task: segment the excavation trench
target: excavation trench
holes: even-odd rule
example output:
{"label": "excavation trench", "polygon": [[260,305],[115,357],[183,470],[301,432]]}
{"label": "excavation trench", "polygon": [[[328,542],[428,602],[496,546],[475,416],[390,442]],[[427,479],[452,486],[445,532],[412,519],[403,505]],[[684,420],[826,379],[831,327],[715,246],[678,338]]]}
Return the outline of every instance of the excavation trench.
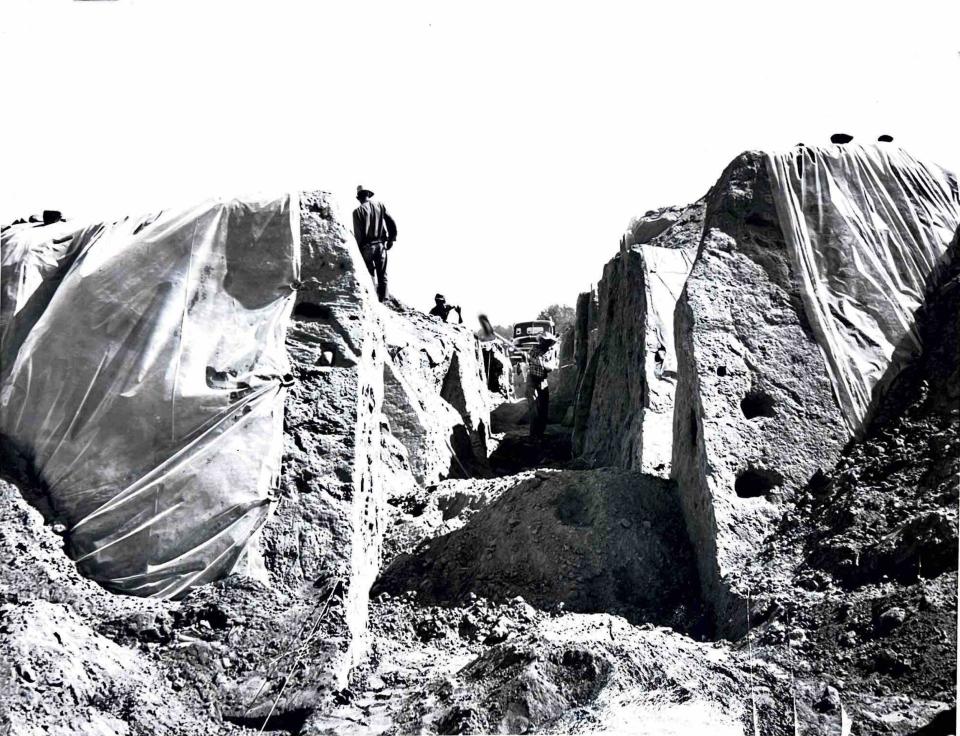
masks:
{"label": "excavation trench", "polygon": [[489,464],[499,476],[491,479],[449,480],[406,501],[387,531],[385,565],[370,596],[415,594],[419,605],[462,607],[478,596],[501,602],[519,597],[539,610],[618,614],[635,624],[653,623],[700,636],[711,634],[699,595],[696,563],[673,482],[638,472],[610,468],[570,469],[568,428],[551,425],[543,442],[530,440],[523,425],[504,421],[504,416],[522,417],[515,405],[494,413],[494,427],[506,431]]}
{"label": "excavation trench", "polygon": [[[0,539],[10,561],[0,578],[25,623],[45,611],[49,621],[119,658],[121,676],[50,710],[91,704],[122,719],[137,717],[109,703],[130,677],[166,702],[208,708],[235,724],[280,732],[328,733],[329,719],[362,723],[347,688],[384,654],[419,666],[362,695],[408,697],[436,675],[469,678],[469,700],[419,724],[424,732],[526,731],[581,708],[609,678],[647,695],[657,682],[688,694],[689,674],[674,675],[686,658],[707,701],[734,703],[745,691],[722,647],[697,647],[694,637],[737,639],[747,626],[746,594],[761,592],[748,575],[767,533],[808,490],[818,499],[839,482],[826,479],[873,397],[895,375],[859,375],[864,343],[907,357],[912,337],[893,319],[879,342],[859,339],[822,294],[800,293],[796,254],[847,256],[818,248],[859,208],[859,177],[849,196],[857,208],[803,190],[790,167],[797,154],[769,159],[746,153],[730,165],[710,196],[688,207],[648,215],[632,225],[597,288],[578,299],[575,325],[552,377],[551,424],[541,441],[528,438],[523,401],[511,401],[511,357],[465,328],[440,322],[394,301],[379,304],[349,235],[320,191],[265,202],[210,202],[204,208],[76,231],[53,271],[25,257],[14,281],[44,284],[4,302],[0,353],[18,360],[5,365],[0,451],[48,519]],[[853,589],[897,567],[927,574],[956,568],[955,495],[943,496],[951,511],[928,509],[866,550],[837,538],[812,561]],[[807,174],[817,166],[842,180],[848,157],[865,167],[893,160],[893,170],[928,172],[892,149],[801,152]],[[943,178],[949,202],[912,202],[889,180],[891,211],[922,206],[915,222],[950,233],[956,230],[956,180]],[[919,303],[943,237],[922,238],[929,258],[876,258],[877,263],[928,263],[913,279]],[[75,659],[69,650],[46,646],[19,655],[18,676],[35,684],[32,672],[49,656]],[[70,280],[71,255],[103,256],[96,278]],[[7,529],[30,520],[33,512],[8,495]],[[873,314],[873,285],[849,289]],[[175,600],[110,596],[76,571],[114,591]],[[480,681],[501,695],[477,706]],[[33,701],[18,704],[20,719],[40,717]],[[556,683],[588,683],[590,692],[565,692]],[[883,312],[911,316],[909,299]],[[178,676],[175,695],[157,662]],[[197,232],[210,232],[209,247],[197,250]]]}

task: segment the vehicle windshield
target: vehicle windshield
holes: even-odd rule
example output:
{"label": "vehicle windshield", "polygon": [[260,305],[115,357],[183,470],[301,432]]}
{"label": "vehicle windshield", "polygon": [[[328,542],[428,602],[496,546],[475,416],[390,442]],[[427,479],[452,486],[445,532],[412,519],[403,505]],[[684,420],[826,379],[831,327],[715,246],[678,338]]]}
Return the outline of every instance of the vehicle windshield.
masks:
{"label": "vehicle windshield", "polygon": [[552,333],[553,329],[553,323],[547,320],[524,322],[516,323],[514,327],[514,337],[529,336],[534,336],[542,334],[546,332]]}

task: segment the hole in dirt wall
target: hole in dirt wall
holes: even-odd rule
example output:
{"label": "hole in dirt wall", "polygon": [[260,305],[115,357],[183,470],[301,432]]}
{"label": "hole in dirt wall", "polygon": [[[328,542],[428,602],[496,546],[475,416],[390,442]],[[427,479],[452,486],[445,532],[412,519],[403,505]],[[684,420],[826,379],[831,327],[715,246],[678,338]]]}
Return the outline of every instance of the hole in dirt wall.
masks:
{"label": "hole in dirt wall", "polygon": [[747,419],[753,419],[759,417],[773,417],[777,414],[775,409],[776,403],[774,399],[763,391],[757,390],[752,390],[744,396],[740,403],[741,410]]}
{"label": "hole in dirt wall", "polygon": [[750,467],[738,474],[735,484],[735,491],[738,497],[745,498],[766,497],[773,489],[782,485],[784,480],[783,476],[774,470]]}
{"label": "hole in dirt wall", "polygon": [[295,305],[293,312],[293,317],[297,319],[308,320],[327,320],[331,318],[332,314],[332,309],[327,305],[321,305],[308,302],[300,302]]}

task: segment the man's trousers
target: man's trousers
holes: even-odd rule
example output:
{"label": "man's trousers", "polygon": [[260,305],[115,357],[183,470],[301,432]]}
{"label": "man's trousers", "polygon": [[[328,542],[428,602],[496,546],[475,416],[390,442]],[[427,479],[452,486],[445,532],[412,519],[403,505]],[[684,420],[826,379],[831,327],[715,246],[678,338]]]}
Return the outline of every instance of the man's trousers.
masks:
{"label": "man's trousers", "polygon": [[528,376],[525,394],[527,402],[530,430],[530,436],[534,438],[542,438],[546,429],[549,406],[549,389],[546,379],[538,379]]}
{"label": "man's trousers", "polygon": [[388,250],[385,243],[379,242],[366,244],[360,247],[360,251],[368,271],[374,280],[379,300],[383,302],[387,297],[387,270]]}

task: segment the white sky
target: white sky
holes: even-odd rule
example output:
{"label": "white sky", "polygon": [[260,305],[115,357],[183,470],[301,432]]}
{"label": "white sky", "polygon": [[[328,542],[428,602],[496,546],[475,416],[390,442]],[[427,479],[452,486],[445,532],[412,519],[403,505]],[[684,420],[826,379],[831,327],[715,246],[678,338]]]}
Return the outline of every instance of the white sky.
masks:
{"label": "white sky", "polygon": [[47,208],[59,208],[69,217],[115,217],[216,194],[275,189],[328,189],[348,212],[357,183],[372,187],[398,220],[400,235],[390,263],[392,290],[404,301],[428,309],[437,289],[464,306],[465,318],[485,310],[496,323],[527,319],[552,302],[574,304],[576,295],[598,279],[630,217],[657,206],[690,202],[703,194],[740,150],[826,142],[832,132],[847,131],[866,141],[886,132],[914,154],[960,169],[960,2],[662,2],[650,3],[476,2],[280,2],[3,0],[0,12],[0,66],[3,81],[0,222]]}

